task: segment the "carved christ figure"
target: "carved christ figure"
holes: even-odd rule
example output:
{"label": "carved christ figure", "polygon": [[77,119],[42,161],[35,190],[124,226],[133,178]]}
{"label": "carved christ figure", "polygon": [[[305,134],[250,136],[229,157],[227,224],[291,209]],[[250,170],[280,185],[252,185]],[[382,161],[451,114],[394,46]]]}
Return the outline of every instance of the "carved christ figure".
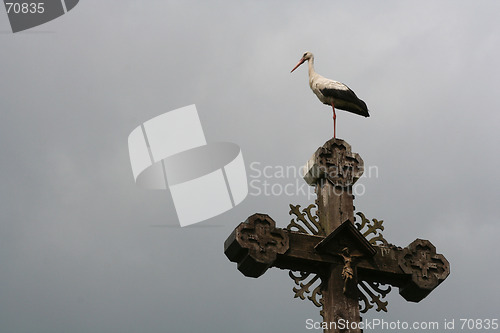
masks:
{"label": "carved christ figure", "polygon": [[354,275],[354,271],[351,264],[353,260],[357,257],[361,257],[363,255],[351,255],[349,250],[348,247],[344,247],[340,255],[343,259],[344,262],[344,266],[342,272],[342,277],[344,281],[344,285],[343,289],[344,295],[346,292],[348,283],[353,279]]}

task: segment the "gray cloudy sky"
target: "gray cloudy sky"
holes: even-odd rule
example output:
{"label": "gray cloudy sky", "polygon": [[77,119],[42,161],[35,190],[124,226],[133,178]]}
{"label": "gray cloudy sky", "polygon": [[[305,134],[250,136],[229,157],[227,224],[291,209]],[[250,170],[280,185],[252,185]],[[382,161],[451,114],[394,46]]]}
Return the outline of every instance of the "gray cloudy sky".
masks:
{"label": "gray cloudy sky", "polygon": [[[385,220],[385,238],[404,247],[417,238],[430,239],[450,261],[452,273],[443,284],[419,304],[408,303],[394,290],[389,297],[389,314],[370,312],[364,318],[415,321],[440,321],[464,318],[500,318],[498,250],[499,225],[498,216],[500,121],[498,83],[500,79],[500,3],[496,1],[324,1],[222,2],[82,0],[69,14],[26,32],[12,34],[5,12],[0,11],[0,197],[0,331],[9,333],[166,332],[304,332],[306,318],[320,320],[319,311],[309,302],[293,299],[293,283],[287,272],[273,269],[258,279],[245,278],[223,254],[223,242],[236,225],[254,212],[268,212],[282,228],[289,224],[288,203],[307,205],[312,200],[298,190],[297,195],[249,196],[241,205],[194,228],[180,228],[169,192],[141,190],[133,182],[126,139],[132,130],[147,119],[183,106],[196,103],[208,142],[227,141],[240,144],[251,178],[258,173],[249,166],[258,161],[261,167],[300,166],[332,135],[331,110],[319,102],[308,87],[306,68],[289,73],[305,50],[316,54],[316,69],[321,75],[347,83],[370,107],[370,119],[338,111],[338,136],[348,141],[366,162],[378,171],[360,181],[366,192],[356,197],[355,206],[369,217]],[[296,177],[266,179],[272,184],[296,183]]]}

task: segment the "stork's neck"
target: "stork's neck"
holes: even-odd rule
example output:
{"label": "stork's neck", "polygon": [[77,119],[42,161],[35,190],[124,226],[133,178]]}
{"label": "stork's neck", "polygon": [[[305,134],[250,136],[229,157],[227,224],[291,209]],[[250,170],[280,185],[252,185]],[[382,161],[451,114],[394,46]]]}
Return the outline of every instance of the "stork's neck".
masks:
{"label": "stork's neck", "polygon": [[308,61],[308,73],[310,80],[311,80],[316,73],[314,67],[314,57],[311,57]]}

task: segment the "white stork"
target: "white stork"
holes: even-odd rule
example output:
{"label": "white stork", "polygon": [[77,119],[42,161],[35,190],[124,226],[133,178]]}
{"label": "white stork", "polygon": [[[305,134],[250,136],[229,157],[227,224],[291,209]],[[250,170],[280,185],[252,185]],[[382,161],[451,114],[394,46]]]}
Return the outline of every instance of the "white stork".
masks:
{"label": "white stork", "polygon": [[306,52],[297,64],[291,71],[292,72],[307,60],[308,62],[309,85],[320,101],[327,105],[332,106],[333,111],[334,131],[334,139],[336,136],[336,118],[335,107],[350,112],[363,116],[369,117],[368,108],[364,101],[358,98],[354,92],[347,86],[343,83],[325,78],[314,71],[314,55],[310,52]]}

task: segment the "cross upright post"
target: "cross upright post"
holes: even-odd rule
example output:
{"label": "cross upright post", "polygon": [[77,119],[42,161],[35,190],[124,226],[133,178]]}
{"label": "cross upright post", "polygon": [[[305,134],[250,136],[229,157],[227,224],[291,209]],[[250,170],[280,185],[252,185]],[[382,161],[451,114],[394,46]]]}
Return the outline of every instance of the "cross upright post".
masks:
{"label": "cross upright post", "polygon": [[[295,297],[307,298],[322,309],[321,314],[323,318],[322,327],[325,333],[343,332],[362,333],[360,311],[365,312],[376,305],[376,311],[387,311],[386,304],[382,299],[392,289],[385,284],[398,287],[400,293],[406,300],[416,302],[422,300],[449,275],[449,264],[442,254],[436,254],[436,249],[430,241],[417,239],[404,249],[388,243],[378,231],[384,229],[382,222],[373,218],[371,222],[360,212],[356,213],[361,219],[361,223],[354,223],[353,186],[362,175],[364,170],[363,161],[359,155],[351,152],[351,146],[343,140],[334,138],[328,141],[316,151],[307,163],[304,178],[308,184],[315,187],[317,196],[316,205],[312,204],[301,210],[299,206],[290,205],[290,215],[296,215],[286,229],[277,228],[274,220],[265,214],[254,214],[238,225],[225,242],[224,251],[227,257],[238,264],[238,269],[247,277],[260,277],[270,266],[290,270],[289,275],[300,288],[294,288]],[[310,289],[318,280],[320,285]]]}
{"label": "cross upright post", "polygon": [[[317,197],[320,230],[318,234],[326,236],[331,234],[345,222],[354,224],[353,185],[362,175],[364,171],[364,164],[359,154],[351,153],[351,146],[343,140],[334,138],[330,140],[316,151],[306,165],[304,179],[310,185],[315,186]],[[352,266],[352,255],[361,256],[358,249],[352,245],[350,249],[346,241],[339,240],[343,243],[342,249],[337,248],[337,252],[331,250],[329,254],[338,255],[343,259],[343,264],[333,263],[327,271],[325,286],[323,292],[323,310],[322,314],[325,322],[338,323],[340,318],[346,322],[360,323],[359,305],[357,289],[355,289],[356,271]],[[360,332],[358,327],[349,331],[355,333]],[[337,330],[328,329],[324,332],[336,332]]]}
{"label": "cross upright post", "polygon": [[364,171],[364,163],[359,154],[351,152],[351,146],[343,140],[339,139],[331,139],[316,151],[306,165],[304,179],[310,186],[315,186],[317,197],[317,204],[320,217],[319,220],[325,235],[329,234],[347,220],[354,221],[353,190],[353,185],[362,175]]}

